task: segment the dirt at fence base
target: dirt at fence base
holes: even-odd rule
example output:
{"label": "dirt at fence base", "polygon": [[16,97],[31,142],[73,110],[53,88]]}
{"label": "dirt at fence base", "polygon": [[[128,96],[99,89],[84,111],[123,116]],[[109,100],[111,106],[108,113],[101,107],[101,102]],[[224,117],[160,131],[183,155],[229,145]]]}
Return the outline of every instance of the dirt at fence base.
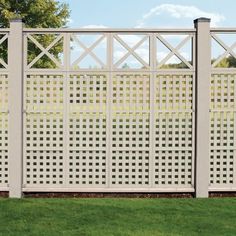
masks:
{"label": "dirt at fence base", "polygon": [[[194,193],[89,193],[83,192],[85,193],[71,192],[26,192],[28,193],[23,193],[23,197],[28,198],[194,198]],[[215,198],[232,197],[236,197],[236,192],[210,192],[209,194],[209,198]],[[9,196],[9,192],[1,191],[0,192],[0,198],[8,198]]]}
{"label": "dirt at fence base", "polygon": [[32,197],[39,198],[37,197],[44,198],[194,198],[193,194],[189,193],[48,193],[44,192],[46,193],[24,193],[24,197]]}
{"label": "dirt at fence base", "polygon": [[210,198],[221,197],[236,197],[236,192],[211,192],[209,195]]}
{"label": "dirt at fence base", "polygon": [[9,196],[9,192],[4,191],[0,191],[0,197],[3,198],[8,198]]}

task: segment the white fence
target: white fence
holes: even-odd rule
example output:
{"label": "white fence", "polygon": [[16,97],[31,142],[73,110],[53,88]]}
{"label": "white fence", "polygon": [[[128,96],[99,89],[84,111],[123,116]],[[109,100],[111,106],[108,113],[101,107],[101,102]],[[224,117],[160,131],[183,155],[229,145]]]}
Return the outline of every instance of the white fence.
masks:
{"label": "white fence", "polygon": [[[11,197],[21,197],[23,192],[195,192],[197,197],[207,197],[209,191],[236,191],[236,122],[235,118],[236,104],[236,68],[222,68],[218,65],[229,55],[235,58],[236,29],[209,29],[209,19],[201,18],[196,20],[194,29],[148,29],[125,30],[121,29],[31,29],[23,28],[21,21],[12,21],[10,29],[2,29],[0,41],[2,53],[0,75],[0,191],[9,191]],[[226,51],[215,60],[211,54],[211,41],[217,43]],[[229,33],[235,37],[233,46],[227,46],[220,36]]]}

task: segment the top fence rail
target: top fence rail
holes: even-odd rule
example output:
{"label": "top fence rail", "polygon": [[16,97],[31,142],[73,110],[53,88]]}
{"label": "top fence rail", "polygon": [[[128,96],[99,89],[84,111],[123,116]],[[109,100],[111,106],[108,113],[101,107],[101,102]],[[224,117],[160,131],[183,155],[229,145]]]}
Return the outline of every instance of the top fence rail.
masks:
{"label": "top fence rail", "polygon": [[224,27],[226,28],[212,28],[209,30],[213,33],[236,33],[236,28],[228,28]]}
{"label": "top fence rail", "polygon": [[77,32],[85,32],[112,33],[122,32],[127,33],[156,33],[154,32],[161,33],[195,33],[196,31],[196,29],[151,29],[137,28],[112,28],[80,28],[76,29],[64,28],[55,29],[55,28],[30,28],[24,28],[23,31],[27,33],[32,33],[36,32],[45,33],[66,32],[70,33]]}
{"label": "top fence rail", "polygon": [[[143,28],[93,28],[45,28],[22,28],[25,33],[29,32],[27,33],[33,32],[31,33],[38,32],[42,33],[65,32],[99,32],[110,33],[115,32],[113,33],[120,32],[129,33],[139,32],[144,33],[142,32],[149,33],[147,32],[153,33],[157,32],[158,33],[195,33],[196,29],[185,28],[173,29],[169,29]],[[232,28],[223,27],[219,28],[211,28],[210,30],[211,32],[220,33],[236,33],[236,28]],[[0,28],[0,32],[8,32],[11,30],[8,28]]]}

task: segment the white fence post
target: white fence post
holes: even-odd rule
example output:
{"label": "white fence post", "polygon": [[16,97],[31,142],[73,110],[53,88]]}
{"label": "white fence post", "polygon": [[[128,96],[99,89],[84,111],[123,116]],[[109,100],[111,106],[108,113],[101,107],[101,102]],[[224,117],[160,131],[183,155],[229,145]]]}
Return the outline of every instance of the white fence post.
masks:
{"label": "white fence post", "polygon": [[206,18],[199,18],[193,21],[197,32],[196,33],[196,138],[195,149],[196,147],[195,183],[196,193],[196,197],[208,197],[209,175],[209,119],[210,87],[211,65],[211,47],[210,24],[210,19]]}
{"label": "white fence post", "polygon": [[9,68],[9,196],[13,198],[21,198],[22,194],[22,168],[23,146],[23,24],[21,19],[13,19],[10,23],[9,48],[8,46]]}

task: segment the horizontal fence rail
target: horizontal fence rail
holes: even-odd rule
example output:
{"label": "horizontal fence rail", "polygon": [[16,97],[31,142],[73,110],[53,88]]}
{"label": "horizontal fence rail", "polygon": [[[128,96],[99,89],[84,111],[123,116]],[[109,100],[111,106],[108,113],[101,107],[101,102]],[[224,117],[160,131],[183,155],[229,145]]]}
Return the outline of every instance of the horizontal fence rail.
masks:
{"label": "horizontal fence rail", "polygon": [[[229,45],[221,39],[221,34],[233,33],[234,29],[210,29],[208,19],[200,18],[195,23],[194,29],[52,29],[35,29],[23,28],[21,21],[11,22],[11,29],[0,31],[0,45],[5,46],[4,53],[0,54],[0,127],[0,191],[10,191],[10,197],[21,197],[22,192],[187,192],[195,193],[197,197],[207,197],[209,191],[234,191],[236,187],[236,140],[235,130],[236,92],[235,69],[222,67],[222,60],[228,60],[228,54],[234,57],[234,44]],[[225,50],[218,58],[211,58],[210,46],[213,41]],[[13,46],[14,40],[19,40],[20,46],[16,55]],[[8,80],[11,86],[8,94]],[[10,38],[9,46],[6,42]]]}
{"label": "horizontal fence rail", "polygon": [[136,28],[129,28],[131,29],[123,28],[78,28],[80,29],[62,28],[58,29],[52,28],[36,28],[38,29],[32,28],[24,28],[24,32],[27,33],[38,33],[36,34],[45,33],[53,33],[57,32],[64,33],[62,32],[69,33],[74,33],[72,32],[79,33],[77,32],[86,33],[132,33],[178,33],[195,33],[196,31],[196,29],[165,29],[154,29],[146,28],[148,29]]}

